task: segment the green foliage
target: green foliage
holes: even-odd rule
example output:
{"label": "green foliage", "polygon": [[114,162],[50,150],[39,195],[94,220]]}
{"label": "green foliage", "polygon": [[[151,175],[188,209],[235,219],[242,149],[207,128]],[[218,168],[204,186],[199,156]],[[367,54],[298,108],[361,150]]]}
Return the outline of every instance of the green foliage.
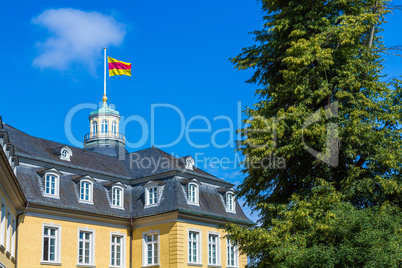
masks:
{"label": "green foliage", "polygon": [[[254,32],[256,45],[245,49],[232,61],[238,69],[254,68],[255,72],[248,82],[260,85],[256,93],[260,97],[260,101],[245,111],[249,118],[247,127],[241,130],[244,139],[239,149],[247,157],[246,178],[238,189],[238,197],[244,197],[248,205],[260,212],[261,219],[260,227],[247,229],[228,225],[230,235],[252,259],[255,267],[277,266],[282,267],[397,267],[402,261],[401,224],[402,190],[401,170],[402,166],[402,144],[400,123],[402,118],[402,89],[400,80],[388,81],[381,76],[382,64],[381,53],[385,50],[379,35],[387,8],[387,1],[377,0],[296,1],[262,0],[265,24],[262,30]],[[306,145],[318,151],[339,151],[335,164],[329,164],[319,157],[315,157],[306,150]],[[264,160],[272,156],[284,158],[287,164],[285,169],[263,166]],[[334,103],[338,104],[338,113],[330,118],[324,107]],[[307,127],[303,125],[316,111],[321,120]],[[340,140],[328,147],[328,140],[337,136]],[[328,123],[338,127],[328,136]]]}

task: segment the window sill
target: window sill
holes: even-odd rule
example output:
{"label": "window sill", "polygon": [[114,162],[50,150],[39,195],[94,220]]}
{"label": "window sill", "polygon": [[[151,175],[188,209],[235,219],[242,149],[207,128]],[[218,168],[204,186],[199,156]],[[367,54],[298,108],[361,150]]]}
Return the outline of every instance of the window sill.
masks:
{"label": "window sill", "polygon": [[6,250],[6,254],[5,252],[7,258],[10,258],[11,254],[8,250]]}
{"label": "window sill", "polygon": [[63,264],[59,262],[42,261],[39,263],[42,265],[49,265],[60,266]]}
{"label": "window sill", "polygon": [[[150,205],[145,205],[144,208],[147,208],[156,207],[159,205],[157,204],[152,204]],[[142,266],[145,267],[149,267],[147,266]]]}
{"label": "window sill", "polygon": [[60,199],[59,195],[53,195],[44,193],[43,196],[46,197],[57,199]]}
{"label": "window sill", "polygon": [[143,265],[141,268],[147,268],[160,267],[160,264],[151,264],[147,265]]}
{"label": "window sill", "polygon": [[213,264],[208,264],[207,267],[217,268],[221,268],[223,266],[219,265]]}
{"label": "window sill", "polygon": [[226,212],[236,214],[236,211],[228,210],[226,210]]}
{"label": "window sill", "polygon": [[201,267],[204,265],[201,263],[187,263],[188,266],[197,266]]}
{"label": "window sill", "polygon": [[95,265],[87,264],[76,264],[77,267],[82,267],[91,268],[95,268],[96,266]]}
{"label": "window sill", "polygon": [[[111,205],[111,208],[116,209],[125,210],[125,208],[123,207],[118,206],[114,205]],[[117,265],[116,267],[118,267]]]}
{"label": "window sill", "polygon": [[94,205],[92,204],[94,204],[93,201],[89,201],[79,200],[79,203],[86,204]]}
{"label": "window sill", "polygon": [[5,249],[4,245],[1,244],[0,247],[0,249],[3,253],[5,250]]}

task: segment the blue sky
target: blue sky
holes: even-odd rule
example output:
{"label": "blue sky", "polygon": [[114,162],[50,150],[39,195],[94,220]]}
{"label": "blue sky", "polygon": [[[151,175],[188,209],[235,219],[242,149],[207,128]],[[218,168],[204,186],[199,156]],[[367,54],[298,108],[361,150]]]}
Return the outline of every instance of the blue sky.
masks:
{"label": "blue sky", "polygon": [[[252,71],[236,71],[228,59],[237,55],[243,48],[253,44],[252,35],[247,34],[263,25],[260,4],[253,0],[187,1],[60,1],[24,1],[7,1],[3,3],[1,21],[3,38],[0,52],[3,62],[0,68],[2,83],[0,103],[0,114],[5,122],[29,134],[67,144],[71,144],[65,133],[65,119],[70,110],[81,104],[98,104],[103,95],[103,47],[108,47],[108,56],[132,63],[132,77],[112,77],[107,79],[109,104],[114,104],[121,115],[127,118],[134,115],[144,118],[151,132],[151,105],[167,104],[180,110],[186,125],[192,128],[211,129],[200,133],[189,133],[189,138],[184,137],[175,145],[164,147],[178,138],[182,132],[181,118],[175,109],[167,107],[157,107],[154,111],[154,140],[149,139],[137,148],[128,148],[129,151],[150,147],[153,143],[170,153],[181,156],[198,154],[199,159],[204,159],[198,166],[225,180],[239,184],[243,178],[238,167],[234,143],[236,136],[233,130],[238,128],[239,110],[251,105],[257,101],[253,94],[257,86],[244,83],[251,75]],[[387,16],[388,23],[383,34],[386,46],[402,45],[401,24],[401,12],[396,12]],[[85,134],[89,133],[88,109],[78,110],[72,119],[72,133],[76,139],[82,141]],[[402,70],[401,57],[386,56],[384,72],[391,78],[400,75]],[[125,128],[125,134],[132,143],[138,141],[142,133],[140,124],[131,121]],[[231,164],[225,169],[212,167],[210,163],[212,156],[220,159],[227,158]],[[222,146],[212,146],[211,136]],[[205,148],[196,148],[191,143],[200,145]],[[232,130],[219,132],[224,127]],[[227,119],[233,121],[233,127]]]}

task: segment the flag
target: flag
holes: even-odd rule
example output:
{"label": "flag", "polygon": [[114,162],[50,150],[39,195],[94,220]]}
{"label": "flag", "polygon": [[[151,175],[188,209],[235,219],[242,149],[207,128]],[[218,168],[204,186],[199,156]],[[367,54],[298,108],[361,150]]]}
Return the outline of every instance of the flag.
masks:
{"label": "flag", "polygon": [[115,58],[108,57],[109,76],[120,75],[126,75],[131,76],[131,63],[128,63],[114,59]]}

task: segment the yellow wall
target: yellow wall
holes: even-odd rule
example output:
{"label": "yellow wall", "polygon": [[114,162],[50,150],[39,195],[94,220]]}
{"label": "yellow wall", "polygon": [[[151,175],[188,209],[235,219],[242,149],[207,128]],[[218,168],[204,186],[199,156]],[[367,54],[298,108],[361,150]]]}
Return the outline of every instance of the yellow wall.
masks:
{"label": "yellow wall", "polygon": [[[24,268],[27,267],[31,268],[40,267],[76,267],[77,263],[78,231],[79,228],[86,228],[95,230],[95,265],[97,268],[110,267],[110,242],[111,232],[119,232],[126,235],[125,253],[126,251],[125,259],[126,267],[129,267],[129,251],[130,241],[128,229],[115,228],[104,226],[61,220],[57,220],[23,215],[21,219],[18,232],[18,267]],[[41,265],[43,223],[57,225],[61,225],[61,249],[60,258],[61,266],[45,265]]]}
{"label": "yellow wall", "polygon": [[[181,222],[175,222],[173,223],[168,223],[139,228],[133,230],[133,267],[138,268],[142,267],[142,239],[143,233],[151,230],[156,231],[158,230],[160,235],[159,239],[160,245],[160,267],[178,268],[187,267],[197,267],[193,265],[187,265],[188,259],[188,228],[201,230],[201,248],[202,266],[196,266],[199,267],[208,267],[208,232],[215,232],[220,233],[220,266],[223,268],[227,267],[227,245],[224,230],[202,225],[192,224]],[[239,255],[239,267],[244,267],[247,263],[247,257],[244,255]]]}

